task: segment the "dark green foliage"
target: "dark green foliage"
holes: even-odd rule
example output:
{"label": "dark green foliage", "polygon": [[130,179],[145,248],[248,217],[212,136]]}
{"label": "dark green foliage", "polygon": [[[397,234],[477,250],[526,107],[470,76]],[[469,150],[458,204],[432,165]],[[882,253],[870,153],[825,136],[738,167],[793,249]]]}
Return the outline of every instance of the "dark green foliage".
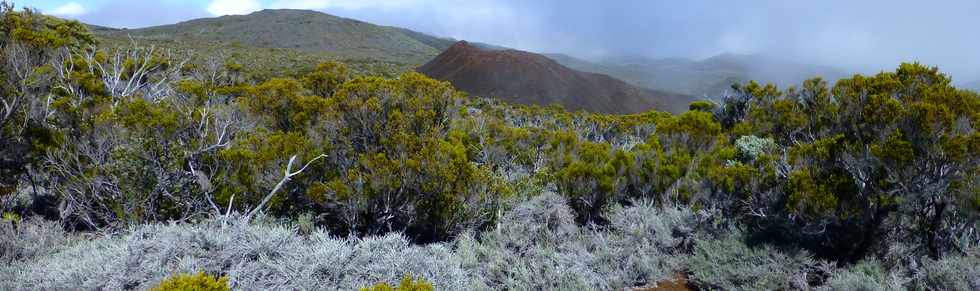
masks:
{"label": "dark green foliage", "polygon": [[431,239],[458,231],[460,226],[479,221],[485,214],[481,201],[499,198],[499,191],[487,169],[472,162],[467,138],[461,132],[454,130],[451,121],[458,118],[461,96],[446,83],[429,79],[417,73],[408,73],[394,80],[385,80],[377,78],[357,78],[343,85],[333,96],[334,103],[329,108],[336,118],[333,127],[338,129],[330,143],[338,171],[319,180],[316,184],[323,186],[308,193],[323,204],[336,203],[343,206],[333,210],[346,219],[350,227],[363,233],[381,233],[394,230],[407,230],[411,235]]}
{"label": "dark green foliage", "polygon": [[774,239],[795,241],[811,247],[820,255],[855,260],[880,249],[888,240],[899,239],[917,242],[921,246],[918,250],[936,257],[954,248],[955,229],[969,226],[978,213],[962,202],[972,198],[973,173],[978,161],[975,141],[979,135],[975,127],[978,98],[976,94],[951,88],[949,78],[934,69],[915,64],[903,64],[898,70],[870,77],[858,76],[840,81],[830,91],[820,79],[805,82],[802,90],[791,89],[781,93],[772,86],[762,86],[752,83],[740,89],[741,97],[731,98],[717,114],[732,131],[772,137],[784,148],[785,157],[774,161],[774,174],[781,177],[765,197],[751,201],[753,209],[768,209],[768,215],[752,218],[759,224],[776,228]]}
{"label": "dark green foliage", "polygon": [[714,103],[710,101],[696,101],[689,104],[689,110],[694,111],[699,111],[712,112],[717,108],[717,104]]}
{"label": "dark green foliage", "polygon": [[11,193],[17,189],[21,177],[27,170],[27,165],[36,162],[44,148],[52,145],[55,141],[50,130],[44,123],[44,112],[38,109],[52,88],[52,81],[57,73],[50,63],[59,57],[63,50],[92,44],[94,40],[85,27],[76,21],[66,21],[43,15],[34,10],[16,11],[12,3],[4,1],[0,3],[0,73],[0,131],[0,198]]}

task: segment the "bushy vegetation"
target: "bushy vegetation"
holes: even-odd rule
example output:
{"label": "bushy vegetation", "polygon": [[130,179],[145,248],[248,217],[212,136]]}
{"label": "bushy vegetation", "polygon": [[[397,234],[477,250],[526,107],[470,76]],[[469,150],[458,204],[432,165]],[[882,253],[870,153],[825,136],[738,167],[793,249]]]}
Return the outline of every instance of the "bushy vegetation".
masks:
{"label": "bushy vegetation", "polygon": [[99,45],[83,25],[5,5],[0,8],[0,99],[0,204],[4,213],[0,238],[2,289],[147,289],[173,274],[202,272],[222,277],[235,289],[355,289],[383,282],[394,284],[407,275],[428,280],[438,289],[615,289],[653,284],[681,270],[699,287],[730,289],[974,289],[978,287],[980,183],[980,96],[954,87],[937,68],[905,63],[893,72],[844,79],[831,86],[818,78],[785,90],[749,82],[718,103],[698,102],[682,115],[654,112],[632,115],[609,115],[567,111],[554,107],[518,106],[461,94],[450,85],[412,72],[388,78],[366,75],[341,63],[326,62],[299,73],[256,74],[235,59],[184,50]]}
{"label": "bushy vegetation", "polygon": [[[450,242],[418,245],[399,234],[360,238],[337,238],[322,229],[303,235],[291,223],[263,216],[250,223],[235,215],[193,223],[145,224],[116,234],[85,239],[63,231],[53,251],[0,267],[0,289],[149,289],[175,274],[216,274],[227,279],[227,285],[236,290],[308,290],[313,289],[354,290],[383,283],[393,288],[408,276],[428,282],[438,290],[507,290],[548,289],[607,290],[638,286],[651,286],[668,278],[677,270],[688,270],[692,283],[699,287],[747,290],[825,288],[829,290],[891,290],[904,288],[934,290],[972,290],[978,280],[975,255],[949,255],[941,261],[929,261],[918,271],[911,272],[901,267],[890,271],[874,259],[843,268],[808,258],[805,254],[777,248],[746,245],[743,234],[713,222],[719,218],[709,213],[682,208],[661,209],[646,203],[609,209],[612,228],[579,227],[560,195],[545,194],[526,201],[503,213],[500,231],[489,231],[480,236],[464,235]],[[57,224],[42,224],[56,234]],[[32,245],[31,240],[14,240],[19,245]]]}
{"label": "bushy vegetation", "polygon": [[508,289],[531,290],[608,290],[650,284],[668,278],[674,270],[681,268],[686,244],[695,237],[694,230],[700,220],[698,216],[687,209],[659,209],[646,202],[630,207],[614,207],[608,214],[611,220],[609,228],[599,229],[577,225],[571,210],[560,196],[553,194],[544,194],[531,199],[502,216],[497,230],[486,232],[479,239],[467,234],[457,239],[457,254],[462,260],[463,268],[475,274],[482,289],[497,289],[503,285]]}
{"label": "bushy vegetation", "polygon": [[379,283],[369,288],[367,287],[359,289],[362,291],[432,291],[434,290],[433,286],[429,283],[423,280],[416,281],[410,277],[406,276],[396,287],[392,287],[386,283]]}
{"label": "bushy vegetation", "polygon": [[158,286],[154,287],[149,290],[156,291],[169,291],[173,290],[190,291],[225,291],[230,290],[227,283],[227,278],[216,278],[207,275],[202,272],[200,272],[195,275],[187,274],[176,274],[162,281]]}
{"label": "bushy vegetation", "polygon": [[762,246],[751,248],[734,237],[729,237],[723,239],[703,242],[698,244],[693,252],[688,265],[692,280],[706,289],[713,290],[776,290],[803,289],[807,286],[806,267],[817,265],[805,253],[790,255],[778,252],[767,246]]}
{"label": "bushy vegetation", "polygon": [[[337,238],[320,229],[308,235],[301,235],[294,226],[268,217],[261,217],[250,223],[235,215],[191,224],[148,224],[132,228],[118,235],[82,240],[59,251],[16,262],[0,278],[12,286],[31,289],[48,289],[66,287],[86,289],[146,289],[177,273],[223,274],[233,289],[260,290],[305,290],[316,289],[353,290],[383,282],[395,285],[407,275],[427,281],[440,290],[558,288],[564,286],[596,290],[636,286],[666,278],[683,260],[671,252],[684,240],[682,233],[692,236],[694,216],[689,210],[671,209],[660,212],[647,206],[628,207],[614,210],[611,216],[619,217],[616,230],[602,230],[578,226],[560,197],[550,194],[528,201],[503,215],[509,219],[501,223],[515,229],[502,230],[497,236],[477,237],[467,235],[451,242],[416,246],[400,234],[360,238]],[[627,257],[628,265],[613,264]],[[566,230],[553,235],[550,229]],[[529,234],[518,232],[528,229],[535,230]],[[673,235],[673,229],[687,229]],[[29,245],[31,241],[17,241]]]}
{"label": "bushy vegetation", "polygon": [[0,254],[0,262],[7,264],[19,261],[26,261],[62,250],[65,246],[71,243],[64,231],[57,222],[44,220],[40,218],[30,218],[26,220],[11,220],[5,219],[0,222]]}

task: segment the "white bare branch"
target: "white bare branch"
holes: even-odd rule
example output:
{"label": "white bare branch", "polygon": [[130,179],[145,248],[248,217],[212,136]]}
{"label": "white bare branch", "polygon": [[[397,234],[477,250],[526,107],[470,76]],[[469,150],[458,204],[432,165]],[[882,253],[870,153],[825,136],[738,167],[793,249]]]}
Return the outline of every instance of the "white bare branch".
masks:
{"label": "white bare branch", "polygon": [[296,171],[292,171],[293,165],[297,157],[295,154],[290,159],[284,172],[284,176],[264,198],[257,207],[253,209],[245,216],[245,220],[248,221],[257,213],[262,210],[265,206],[274,196],[279,190],[282,187],[295,176],[301,173],[314,162],[322,158],[326,158],[327,155],[322,154],[307,162],[302,168]]}

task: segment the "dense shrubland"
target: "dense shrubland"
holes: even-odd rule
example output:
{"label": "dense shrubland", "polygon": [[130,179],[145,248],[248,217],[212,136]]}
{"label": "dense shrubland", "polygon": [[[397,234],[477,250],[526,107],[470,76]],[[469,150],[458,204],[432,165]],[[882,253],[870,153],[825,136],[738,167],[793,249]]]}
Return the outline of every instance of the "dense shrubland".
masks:
{"label": "dense shrubland", "polygon": [[608,289],[650,285],[681,270],[699,287],[726,289],[980,289],[980,233],[980,96],[954,87],[936,68],[904,63],[896,71],[844,79],[831,86],[818,78],[784,90],[754,82],[738,86],[720,102],[696,102],[680,116],[657,112],[620,116],[565,111],[561,108],[511,105],[459,93],[449,85],[412,72],[391,78],[374,77],[330,61],[296,74],[254,74],[234,59],[187,50],[99,45],[82,25],[4,6],[0,18],[1,89],[0,128],[0,201],[4,215],[0,247],[2,289],[94,288],[147,289],[176,273],[225,278],[233,289],[349,289],[397,283],[407,276],[431,282],[438,289]]}

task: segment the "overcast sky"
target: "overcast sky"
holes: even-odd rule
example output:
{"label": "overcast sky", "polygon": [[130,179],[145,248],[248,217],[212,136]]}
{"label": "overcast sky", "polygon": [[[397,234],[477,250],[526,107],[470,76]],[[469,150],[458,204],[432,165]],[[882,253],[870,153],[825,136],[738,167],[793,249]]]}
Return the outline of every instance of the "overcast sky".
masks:
{"label": "overcast sky", "polygon": [[808,1],[750,0],[744,1],[568,0],[179,0],[29,0],[16,3],[38,8],[45,12],[105,26],[130,28],[165,24],[196,18],[232,14],[244,14],[264,8],[290,8],[311,9],[379,24],[404,27],[436,35],[483,42],[538,52],[561,52],[583,57],[626,55],[703,58],[722,53],[765,54],[783,57],[806,63],[825,64],[862,72],[874,72],[894,69],[901,61],[915,61],[938,66],[959,81],[980,79],[980,0],[930,1],[891,0],[861,1],[838,0]]}

